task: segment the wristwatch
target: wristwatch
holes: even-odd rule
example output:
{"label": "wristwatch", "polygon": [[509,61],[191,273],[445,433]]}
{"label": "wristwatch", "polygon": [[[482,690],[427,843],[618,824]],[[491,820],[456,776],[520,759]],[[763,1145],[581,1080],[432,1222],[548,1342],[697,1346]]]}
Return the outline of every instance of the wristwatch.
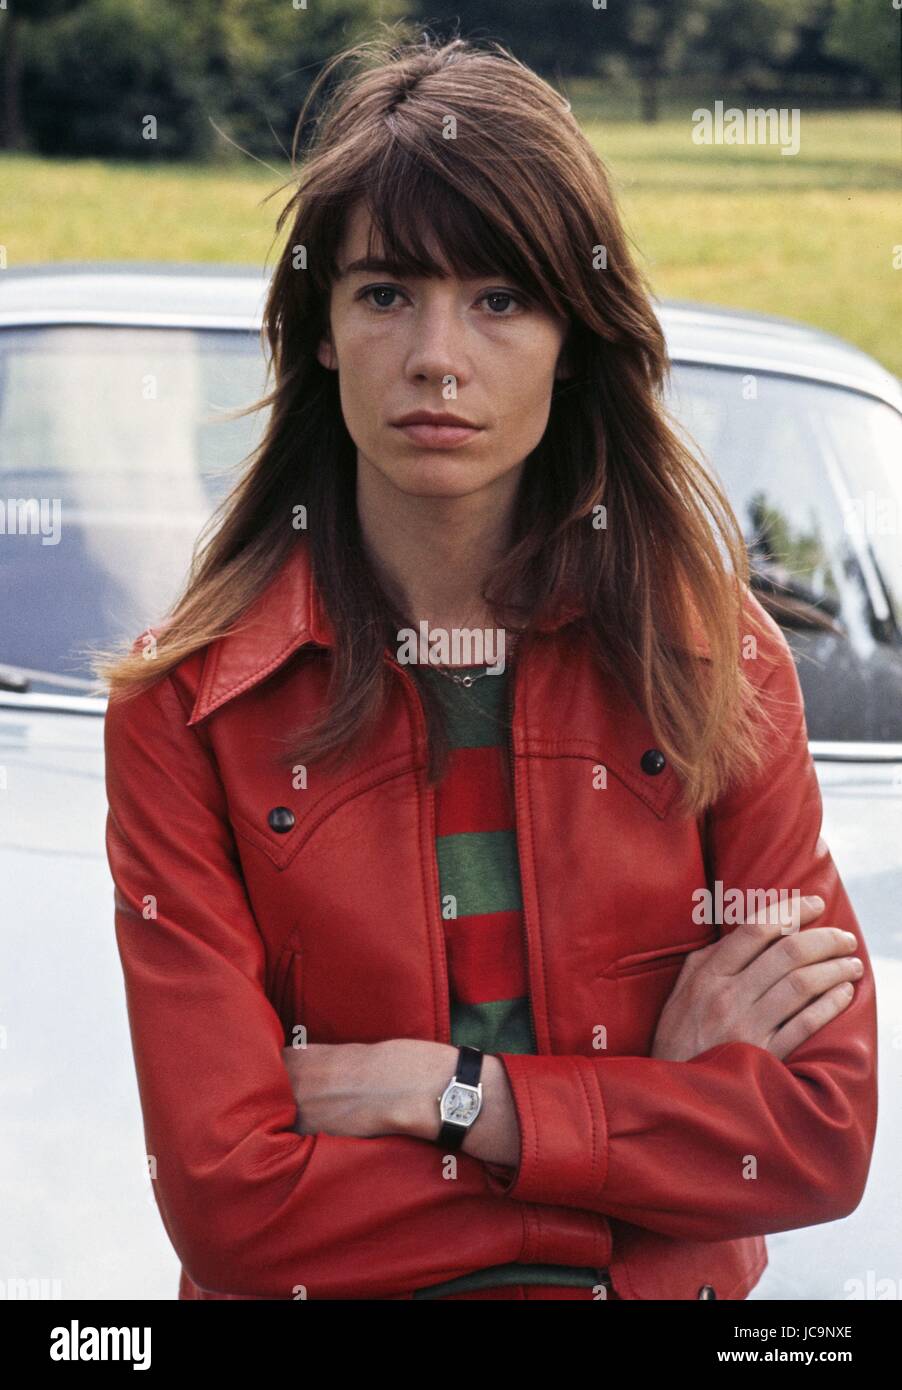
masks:
{"label": "wristwatch", "polygon": [[467,1045],[462,1045],[459,1050],[456,1071],[442,1094],[438,1097],[441,1126],[436,1141],[446,1152],[457,1150],[481,1111],[483,1090],[480,1079],[484,1053],[480,1049]]}

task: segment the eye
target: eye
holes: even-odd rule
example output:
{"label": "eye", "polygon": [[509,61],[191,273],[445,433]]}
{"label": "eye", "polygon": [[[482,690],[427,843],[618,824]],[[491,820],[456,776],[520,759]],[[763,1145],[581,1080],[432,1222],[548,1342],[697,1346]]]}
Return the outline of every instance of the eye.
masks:
{"label": "eye", "polygon": [[[480,302],[485,301],[490,304],[490,317],[512,317],[510,310],[522,309],[528,307],[525,297],[512,291],[504,290],[486,291],[480,298]],[[360,300],[368,303],[377,310],[389,310],[397,305],[394,297],[404,293],[399,287],[388,284],[367,286],[355,296]]]}
{"label": "eye", "polygon": [[488,291],[481,298],[487,302],[493,302],[497,306],[499,301],[501,302],[499,311],[495,313],[495,307],[491,311],[491,316],[500,317],[506,317],[512,315],[504,311],[506,307],[511,305],[521,308],[526,308],[526,301],[520,296],[511,291],[503,291]]}
{"label": "eye", "polygon": [[359,293],[358,298],[370,303],[374,308],[383,309],[394,307],[392,302],[387,303],[381,299],[375,302],[369,299],[369,295],[388,296],[394,296],[400,293],[399,289],[391,285],[386,284],[367,287]]}

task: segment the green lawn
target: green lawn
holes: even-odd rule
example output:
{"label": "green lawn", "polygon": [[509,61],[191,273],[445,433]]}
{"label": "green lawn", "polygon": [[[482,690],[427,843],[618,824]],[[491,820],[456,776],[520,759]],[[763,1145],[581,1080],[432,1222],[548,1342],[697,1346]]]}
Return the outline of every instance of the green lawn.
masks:
{"label": "green lawn", "polygon": [[[902,376],[902,335],[899,331],[901,271],[893,268],[894,247],[902,245],[898,115],[891,111],[802,112],[800,153],[784,157],[778,147],[694,145],[690,115],[668,116],[654,126],[604,118],[590,101],[574,100],[574,108],[609,168],[635,253],[657,294],[781,314],[824,327],[857,344]],[[4,218],[0,233],[9,266],[52,261],[101,259],[255,262],[274,258],[273,225],[288,192],[261,201],[288,173],[284,163],[270,170],[254,162],[197,167],[64,161],[0,155]]]}

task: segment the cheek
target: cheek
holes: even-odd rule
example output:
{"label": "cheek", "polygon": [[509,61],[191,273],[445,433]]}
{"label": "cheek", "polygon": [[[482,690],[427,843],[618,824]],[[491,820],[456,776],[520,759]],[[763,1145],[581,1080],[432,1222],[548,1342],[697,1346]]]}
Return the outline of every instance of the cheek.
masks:
{"label": "cheek", "polygon": [[379,403],[385,399],[388,374],[386,367],[386,353],[374,352],[371,346],[356,344],[352,346],[345,345],[339,352],[339,388],[343,413],[351,434],[365,433],[374,429],[378,423]]}
{"label": "cheek", "polygon": [[521,435],[543,430],[548,417],[558,351],[558,347],[542,340],[521,344],[520,349],[495,377],[499,412],[504,414]]}

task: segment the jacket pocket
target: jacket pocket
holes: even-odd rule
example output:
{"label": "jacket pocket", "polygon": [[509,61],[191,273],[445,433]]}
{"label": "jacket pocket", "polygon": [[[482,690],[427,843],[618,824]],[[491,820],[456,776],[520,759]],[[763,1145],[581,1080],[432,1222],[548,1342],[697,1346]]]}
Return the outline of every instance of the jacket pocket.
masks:
{"label": "jacket pocket", "polygon": [[270,993],[271,1002],[283,1025],[286,1047],[298,1039],[306,1040],[305,1035],[296,1031],[305,1025],[303,1001],[303,973],[301,952],[295,946],[287,945],[282,950],[276,961]]}
{"label": "jacket pocket", "polygon": [[604,973],[620,978],[652,971],[667,969],[675,964],[681,967],[687,956],[696,950],[701,949],[717,940],[719,935],[717,928],[712,928],[688,942],[675,945],[668,945],[642,952],[621,956],[612,963]]}
{"label": "jacket pocket", "polygon": [[650,1056],[658,1020],[687,957],[718,939],[717,927],[711,927],[702,935],[678,945],[671,944],[655,949],[623,956],[610,963],[597,979],[600,1020],[606,1024],[607,1050],[611,1056]]}

